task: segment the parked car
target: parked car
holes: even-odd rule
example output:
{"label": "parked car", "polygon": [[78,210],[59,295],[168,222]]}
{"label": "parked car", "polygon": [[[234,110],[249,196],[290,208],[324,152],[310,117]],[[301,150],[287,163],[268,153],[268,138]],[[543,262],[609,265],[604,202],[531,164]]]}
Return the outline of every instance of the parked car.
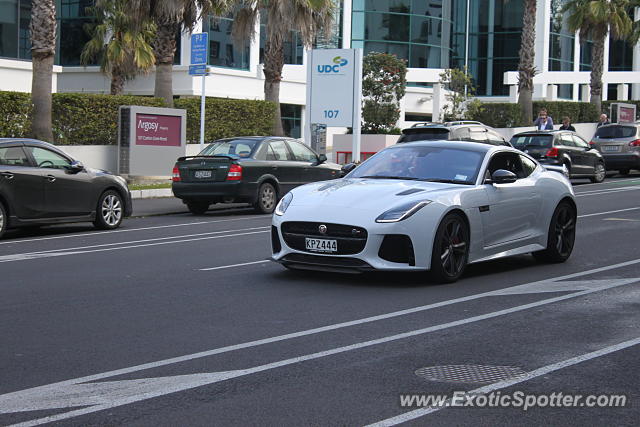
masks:
{"label": "parked car", "polygon": [[605,125],[598,128],[590,144],[601,152],[604,159],[607,170],[616,170],[623,175],[627,175],[631,169],[640,170],[640,123],[627,123],[623,124],[615,124]]}
{"label": "parked car", "polygon": [[241,137],[222,139],[212,143],[196,156],[180,157],[173,169],[173,181],[172,186],[174,195],[182,200],[193,214],[204,214],[212,203],[228,202],[249,203],[260,213],[272,213],[280,197],[296,186],[311,182],[333,179],[339,177],[341,169],[339,165],[327,162],[327,157],[323,154],[319,155],[299,141],[289,138],[268,136],[266,137]]}
{"label": "parked car", "polygon": [[52,224],[90,221],[99,229],[114,229],[120,226],[124,217],[130,216],[132,209],[131,196],[125,180],[106,171],[87,168],[56,147],[45,142],[27,139],[15,139],[1,138],[0,143],[0,238],[8,228]]}
{"label": "parked car", "polygon": [[290,269],[312,269],[324,271],[429,271],[436,281],[452,282],[461,277],[467,264],[531,252],[538,259],[549,262],[565,262],[571,254],[575,237],[576,204],[571,183],[561,174],[546,170],[529,156],[510,147],[454,141],[426,141],[391,146],[370,158],[344,178],[324,183],[313,183],[295,189],[282,198],[272,218],[272,259]]}
{"label": "parked car", "polygon": [[397,142],[398,143],[429,140],[453,140],[477,142],[494,145],[500,145],[509,146],[509,142],[498,133],[495,129],[476,121],[454,121],[456,122],[436,123],[418,123],[409,128],[403,130]]}
{"label": "parked car", "polygon": [[511,142],[512,146],[528,154],[544,165],[565,166],[571,178],[588,178],[593,182],[598,183],[604,181],[606,175],[605,160],[601,153],[574,132],[570,131],[552,130],[554,131],[530,131],[517,134],[512,137]]}

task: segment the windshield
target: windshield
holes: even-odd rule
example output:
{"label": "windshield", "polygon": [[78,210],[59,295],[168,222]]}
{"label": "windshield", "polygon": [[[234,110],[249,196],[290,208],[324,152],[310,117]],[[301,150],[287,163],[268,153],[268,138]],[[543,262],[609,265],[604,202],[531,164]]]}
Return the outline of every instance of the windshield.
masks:
{"label": "windshield", "polygon": [[552,148],[553,135],[523,135],[521,136],[514,136],[510,141],[512,145],[516,148],[520,150],[524,150],[526,148]]}
{"label": "windshield", "polygon": [[258,140],[242,139],[236,139],[232,140],[219,140],[209,145],[198,154],[201,155],[211,156],[218,155],[234,155],[243,158],[249,157]]}
{"label": "windshield", "polygon": [[381,151],[369,159],[347,176],[351,178],[405,179],[466,184],[474,184],[485,153],[455,148],[445,148],[410,145],[399,146]]}
{"label": "windshield", "polygon": [[601,127],[597,129],[595,136],[601,138],[628,138],[636,136],[636,128],[629,126],[608,126],[606,127]]}
{"label": "windshield", "polygon": [[445,129],[437,128],[439,129],[422,129],[419,131],[404,131],[407,133],[403,133],[398,140],[398,143],[404,142],[408,142],[430,140],[447,140],[449,135],[449,130]]}

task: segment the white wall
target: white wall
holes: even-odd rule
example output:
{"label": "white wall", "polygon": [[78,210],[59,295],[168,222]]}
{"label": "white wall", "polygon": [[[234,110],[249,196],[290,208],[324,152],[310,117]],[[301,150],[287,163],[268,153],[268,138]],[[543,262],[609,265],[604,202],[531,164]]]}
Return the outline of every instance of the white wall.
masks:
{"label": "white wall", "polygon": [[[31,61],[0,59],[0,90],[3,91],[31,92],[32,78],[32,65]],[[62,67],[58,66],[53,66],[52,88],[52,92],[57,92],[58,76],[62,72]]]}
{"label": "white wall", "polygon": [[82,145],[78,146],[66,145],[56,146],[73,158],[82,162],[85,166],[97,169],[103,169],[112,172],[117,172],[117,146],[97,145]]}

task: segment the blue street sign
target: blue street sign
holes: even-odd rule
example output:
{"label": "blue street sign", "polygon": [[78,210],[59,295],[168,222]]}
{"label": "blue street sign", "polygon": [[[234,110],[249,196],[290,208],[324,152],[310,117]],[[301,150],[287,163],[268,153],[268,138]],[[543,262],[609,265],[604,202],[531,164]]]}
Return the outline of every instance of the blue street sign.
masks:
{"label": "blue street sign", "polygon": [[192,75],[198,76],[202,76],[207,74],[207,66],[204,64],[200,64],[196,65],[190,65],[189,68],[189,74]]}
{"label": "blue street sign", "polygon": [[207,50],[208,46],[208,33],[199,33],[195,34],[192,34],[191,41],[191,65],[207,64],[208,60]]}

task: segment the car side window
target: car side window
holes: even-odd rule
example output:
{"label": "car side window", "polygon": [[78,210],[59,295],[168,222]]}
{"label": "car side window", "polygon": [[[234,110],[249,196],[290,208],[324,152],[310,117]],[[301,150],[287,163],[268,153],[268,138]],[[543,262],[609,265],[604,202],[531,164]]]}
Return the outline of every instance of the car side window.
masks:
{"label": "car side window", "polygon": [[298,161],[311,162],[316,162],[317,158],[316,154],[311,150],[302,144],[294,141],[287,141],[288,144],[294,156],[294,160]]}
{"label": "car side window", "polygon": [[568,134],[563,134],[565,135],[561,135],[560,139],[560,143],[562,146],[575,147],[575,144],[572,135]]}
{"label": "car side window", "polygon": [[22,147],[2,147],[0,150],[0,165],[7,166],[30,166],[27,156]]}
{"label": "car side window", "polygon": [[484,128],[474,127],[469,129],[469,140],[472,141],[486,143],[487,141],[487,132]]}
{"label": "car side window", "polygon": [[532,160],[525,156],[521,155],[520,154],[520,159],[522,164],[523,176],[524,177],[522,178],[527,177],[533,173],[537,167],[537,164]]}
{"label": "car side window", "polygon": [[70,166],[71,162],[66,158],[50,150],[37,147],[27,147],[30,151],[36,162],[37,167],[41,168],[58,169],[64,169],[69,166]]}
{"label": "car side window", "polygon": [[279,140],[277,141],[271,141],[269,144],[269,149],[267,153],[267,160],[271,160],[284,161],[289,160],[288,151],[286,145],[284,141]]}
{"label": "car side window", "polygon": [[524,172],[522,163],[520,157],[517,153],[505,152],[495,154],[491,159],[487,171],[488,176],[485,178],[490,178],[494,172],[500,169],[506,170],[515,173],[518,179],[528,176],[529,175]]}
{"label": "car side window", "polygon": [[584,148],[588,148],[590,147],[588,143],[581,138],[575,135],[572,135],[573,139],[574,142],[576,147]]}

